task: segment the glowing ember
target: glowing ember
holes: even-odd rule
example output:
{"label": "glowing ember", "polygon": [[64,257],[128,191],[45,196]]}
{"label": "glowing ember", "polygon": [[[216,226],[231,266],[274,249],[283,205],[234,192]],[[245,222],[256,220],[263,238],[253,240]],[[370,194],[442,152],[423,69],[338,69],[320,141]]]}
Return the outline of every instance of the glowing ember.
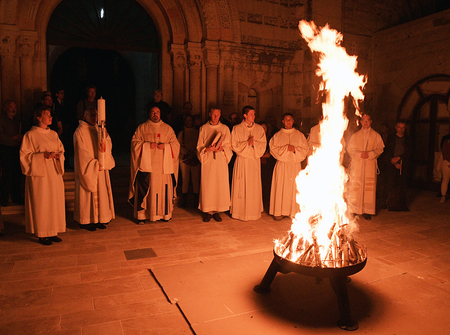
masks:
{"label": "glowing ember", "polygon": [[361,90],[365,84],[365,77],[355,72],[357,64],[357,57],[348,55],[341,45],[343,35],[327,26],[319,30],[314,24],[301,21],[299,26],[302,36],[308,43],[311,50],[319,53],[320,59],[316,73],[323,81],[320,86],[326,93],[326,102],[322,105],[323,119],[320,125],[321,144],[309,158],[307,167],[299,173],[296,179],[297,187],[297,202],[300,206],[300,212],[295,215],[291,229],[286,237],[282,240],[276,240],[274,250],[280,256],[288,260],[305,266],[322,267],[343,267],[359,263],[366,259],[366,251],[365,246],[361,247],[352,239],[352,234],[357,228],[356,223],[350,217],[344,197],[345,185],[347,181],[347,175],[341,163],[342,141],[343,134],[348,124],[348,120],[344,113],[344,98],[350,94],[354,99],[355,106],[359,115],[357,101],[365,98]]}

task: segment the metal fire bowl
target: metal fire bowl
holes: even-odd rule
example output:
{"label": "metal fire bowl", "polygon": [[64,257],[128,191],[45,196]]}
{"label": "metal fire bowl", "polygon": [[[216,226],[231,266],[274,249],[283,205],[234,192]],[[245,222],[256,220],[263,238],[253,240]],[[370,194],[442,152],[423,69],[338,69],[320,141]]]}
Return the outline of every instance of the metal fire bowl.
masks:
{"label": "metal fire bowl", "polygon": [[281,267],[282,268],[281,272],[289,273],[290,272],[294,272],[302,275],[314,277],[319,278],[323,278],[346,277],[352,275],[362,270],[365,266],[367,261],[367,257],[363,262],[358,263],[354,265],[337,268],[331,268],[313,267],[301,265],[297,263],[287,260],[278,255],[274,249],[274,258]]}

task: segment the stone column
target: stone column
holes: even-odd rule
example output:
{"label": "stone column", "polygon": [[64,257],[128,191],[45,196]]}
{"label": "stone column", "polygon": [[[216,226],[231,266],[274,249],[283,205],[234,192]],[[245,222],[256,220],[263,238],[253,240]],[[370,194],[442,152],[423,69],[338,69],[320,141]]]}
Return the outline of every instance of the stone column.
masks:
{"label": "stone column", "polygon": [[33,58],[35,54],[35,46],[37,42],[37,37],[23,36],[19,36],[17,45],[18,49],[18,54],[20,58],[20,79],[21,101],[21,109],[24,117],[31,119],[31,115],[25,115],[32,113],[34,107],[33,84]]}
{"label": "stone column", "polygon": [[186,54],[183,45],[172,44],[170,52],[172,61],[173,73],[173,108],[176,113],[180,113],[184,102],[185,90],[185,81],[186,59]]}
{"label": "stone column", "polygon": [[[186,46],[187,59],[187,63],[189,68],[189,99],[193,107],[193,111],[202,111],[203,109],[201,103],[201,77],[202,55],[200,43],[196,43],[188,42]],[[202,116],[205,121],[204,114],[203,116]]]}
{"label": "stone column", "polygon": [[221,41],[219,45],[220,53],[219,94],[219,104],[223,106],[223,111],[224,117],[228,117],[230,113],[237,111],[238,102],[237,99],[237,85],[238,84],[234,85],[233,80],[233,68],[234,66],[232,57],[232,53],[231,49],[232,47],[231,43]]}
{"label": "stone column", "polygon": [[207,114],[211,107],[216,106],[218,102],[217,100],[218,96],[218,73],[219,57],[218,42],[209,41],[205,41],[203,47],[203,56],[204,62],[206,66],[206,94]]}
{"label": "stone column", "polygon": [[1,68],[1,94],[2,102],[9,100],[16,100],[19,106],[21,101],[18,101],[20,94],[19,90],[18,73],[16,73],[16,64],[15,60],[16,54],[16,41],[18,33],[16,30],[2,29],[0,32],[0,46]]}

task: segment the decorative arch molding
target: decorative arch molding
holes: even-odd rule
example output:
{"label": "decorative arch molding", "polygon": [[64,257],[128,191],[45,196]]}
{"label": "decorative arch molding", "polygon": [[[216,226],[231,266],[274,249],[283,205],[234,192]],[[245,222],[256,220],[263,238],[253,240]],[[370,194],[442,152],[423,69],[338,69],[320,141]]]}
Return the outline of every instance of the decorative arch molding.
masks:
{"label": "decorative arch molding", "polygon": [[403,97],[397,111],[397,119],[403,119],[408,123],[413,144],[413,180],[421,186],[432,186],[433,180],[439,179],[435,174],[436,166],[440,153],[440,149],[439,145],[443,135],[448,134],[449,126],[450,75],[444,74],[434,74],[423,78],[416,82],[409,88]]}
{"label": "decorative arch molding", "polygon": [[203,25],[202,24],[204,36],[209,40],[217,40],[240,43],[240,27],[237,9],[236,5],[233,0],[219,0],[215,1],[197,0],[200,9],[202,9]]}
{"label": "decorative arch molding", "polygon": [[[411,119],[413,116],[414,109],[421,99],[425,99],[433,95],[440,95],[448,101],[450,97],[450,75],[446,74],[434,74],[423,78],[418,81],[411,86],[404,95],[397,109],[397,119]],[[439,83],[439,90],[436,85],[431,85],[431,83]]]}

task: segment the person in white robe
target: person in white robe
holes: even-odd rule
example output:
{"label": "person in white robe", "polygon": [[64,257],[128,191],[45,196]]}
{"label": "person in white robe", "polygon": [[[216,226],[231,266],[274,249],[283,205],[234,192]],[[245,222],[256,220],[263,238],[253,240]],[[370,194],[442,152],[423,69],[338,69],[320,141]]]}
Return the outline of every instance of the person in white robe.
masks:
{"label": "person in white robe", "polygon": [[294,123],[293,115],[289,113],[284,113],[282,122],[284,127],[273,136],[269,142],[270,152],[277,161],[273,172],[270,201],[269,214],[274,216],[274,220],[280,220],[284,217],[289,217],[293,218],[300,210],[299,206],[296,201],[297,188],[295,179],[302,168],[301,163],[306,158],[308,151],[308,143],[303,133],[293,127]]}
{"label": "person in white robe", "polygon": [[228,166],[233,154],[231,148],[231,135],[228,127],[220,122],[221,113],[221,109],[215,107],[209,112],[210,120],[200,128],[199,137],[197,144],[198,157],[201,163],[201,184],[200,191],[199,208],[202,212],[203,222],[209,222],[211,218],[218,222],[222,221],[220,212],[228,211],[230,207],[230,192],[228,176]]}
{"label": "person in white robe", "polygon": [[75,197],[74,208],[74,220],[80,224],[80,228],[92,231],[99,229],[105,229],[107,224],[115,218],[115,212],[109,172],[116,165],[112,153],[112,140],[107,134],[103,146],[104,163],[103,167],[99,161],[99,145],[97,124],[98,118],[98,111],[94,108],[87,108],[84,115],[84,120],[79,120],[79,125],[75,131],[73,136],[74,146]]}
{"label": "person in white robe", "polygon": [[311,127],[309,135],[307,139],[307,142],[309,147],[308,152],[308,156],[312,155],[315,150],[321,145],[320,125],[320,123],[316,125],[312,127]]}
{"label": "person in white robe", "polygon": [[263,210],[260,157],[265,153],[266,147],[266,138],[264,130],[262,126],[254,122],[255,118],[255,111],[253,107],[246,105],[243,109],[244,120],[239,124],[233,127],[231,138],[232,149],[237,155],[233,171],[232,187],[231,194],[231,205],[230,212],[233,218],[245,221],[259,219]]}
{"label": "person in white robe", "polygon": [[165,221],[169,221],[172,217],[173,207],[175,196],[174,188],[176,187],[175,171],[178,170],[178,158],[180,147],[179,143],[172,128],[161,120],[160,115],[160,111],[158,107],[152,107],[149,111],[149,120],[138,126],[132,138],[131,145],[131,179],[128,198],[130,203],[134,206],[134,216],[138,221],[139,224],[144,224],[145,220],[156,221],[160,220]]}
{"label": "person in white robe", "polygon": [[24,136],[20,151],[20,160],[22,173],[26,176],[25,187],[25,218],[26,232],[34,234],[38,237],[41,244],[50,245],[54,242],[62,242],[57,234],[66,231],[65,198],[63,177],[64,171],[64,148],[57,133],[49,128],[52,123],[51,109],[44,107],[35,110],[34,119],[37,126],[33,126]]}
{"label": "person in white robe", "polygon": [[349,211],[358,215],[362,215],[365,219],[370,220],[372,215],[376,215],[376,189],[378,165],[377,164],[377,158],[384,152],[384,143],[380,134],[371,128],[372,120],[370,115],[364,114],[361,119],[362,128],[351,136],[348,144],[347,151],[351,158],[350,175],[350,187],[348,197]]}

